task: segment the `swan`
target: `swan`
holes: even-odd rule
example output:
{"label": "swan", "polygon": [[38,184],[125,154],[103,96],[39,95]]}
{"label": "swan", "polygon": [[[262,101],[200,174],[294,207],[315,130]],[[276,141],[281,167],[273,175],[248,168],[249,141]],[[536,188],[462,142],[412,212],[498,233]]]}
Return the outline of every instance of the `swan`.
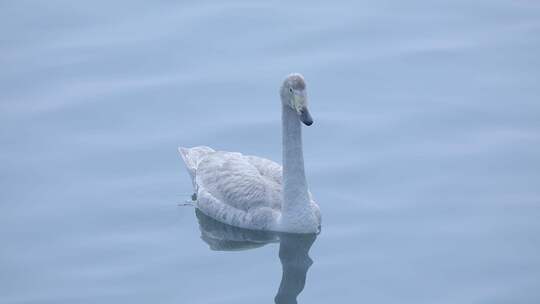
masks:
{"label": "swan", "polygon": [[217,151],[205,146],[186,148],[182,147],[178,149],[193,183],[194,192],[195,207],[208,216],[226,224],[247,229],[295,233],[319,233],[321,218],[319,208],[308,189],[304,168],[301,122],[308,126],[314,123],[308,108],[305,79],[301,74],[294,73],[287,76],[280,88],[282,115],[282,149],[283,167],[275,162],[261,157],[246,155],[236,152]]}

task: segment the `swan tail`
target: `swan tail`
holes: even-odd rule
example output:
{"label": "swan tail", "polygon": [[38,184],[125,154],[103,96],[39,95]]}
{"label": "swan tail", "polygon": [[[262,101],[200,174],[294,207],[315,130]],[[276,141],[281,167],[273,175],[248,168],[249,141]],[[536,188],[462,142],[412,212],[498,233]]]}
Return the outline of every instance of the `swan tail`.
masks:
{"label": "swan tail", "polygon": [[199,146],[197,147],[189,148],[179,147],[178,150],[186,166],[186,168],[191,177],[194,188],[196,188],[195,179],[197,168],[199,163],[204,157],[210,153],[215,152],[215,150],[205,146]]}

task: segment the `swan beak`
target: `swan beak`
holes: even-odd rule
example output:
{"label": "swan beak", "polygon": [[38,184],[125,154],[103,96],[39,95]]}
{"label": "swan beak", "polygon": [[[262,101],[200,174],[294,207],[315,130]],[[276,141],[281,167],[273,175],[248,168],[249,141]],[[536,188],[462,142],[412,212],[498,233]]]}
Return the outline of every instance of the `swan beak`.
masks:
{"label": "swan beak", "polygon": [[311,115],[307,107],[303,107],[300,111],[300,119],[306,126],[310,126],[313,124],[313,120]]}

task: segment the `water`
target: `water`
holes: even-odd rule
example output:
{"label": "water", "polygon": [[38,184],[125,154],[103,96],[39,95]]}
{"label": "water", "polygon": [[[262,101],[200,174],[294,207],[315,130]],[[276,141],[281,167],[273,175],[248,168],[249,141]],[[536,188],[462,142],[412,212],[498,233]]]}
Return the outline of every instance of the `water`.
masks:
{"label": "water", "polygon": [[[430,3],[424,1],[255,3],[251,1],[180,3],[169,1],[102,1],[80,2],[60,1],[4,1],[0,5],[0,216],[0,303],[272,303],[277,295],[295,295],[302,288],[302,274],[308,267],[304,290],[298,295],[298,303],[538,303],[540,299],[540,102],[540,5],[534,1],[449,1]],[[205,144],[218,149],[239,151],[280,161],[280,110],[277,91],[283,76],[294,71],[305,74],[315,124],[304,131],[307,179],[323,214],[322,233],[314,240],[292,240],[271,234],[264,240],[216,225],[214,241],[234,251],[212,251],[193,208],[176,206],[190,197],[191,185],[175,147]],[[292,297],[277,297],[285,303]]]}

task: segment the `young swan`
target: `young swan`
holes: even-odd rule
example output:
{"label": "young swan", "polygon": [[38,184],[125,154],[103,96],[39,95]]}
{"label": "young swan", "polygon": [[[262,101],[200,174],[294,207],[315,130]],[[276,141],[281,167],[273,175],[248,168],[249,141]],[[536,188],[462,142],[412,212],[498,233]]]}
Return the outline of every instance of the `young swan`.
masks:
{"label": "young swan", "polygon": [[235,152],[217,151],[205,146],[189,148],[178,148],[190,174],[195,190],[197,208],[205,214],[221,222],[242,228],[295,233],[317,233],[320,227],[321,219],[318,205],[314,202],[308,189],[304,168],[301,130],[301,122],[308,126],[314,123],[308,109],[305,79],[299,74],[290,74],[284,81],[280,90],[282,109],[282,147],[283,167],[270,160],[254,156],[243,155]]}

